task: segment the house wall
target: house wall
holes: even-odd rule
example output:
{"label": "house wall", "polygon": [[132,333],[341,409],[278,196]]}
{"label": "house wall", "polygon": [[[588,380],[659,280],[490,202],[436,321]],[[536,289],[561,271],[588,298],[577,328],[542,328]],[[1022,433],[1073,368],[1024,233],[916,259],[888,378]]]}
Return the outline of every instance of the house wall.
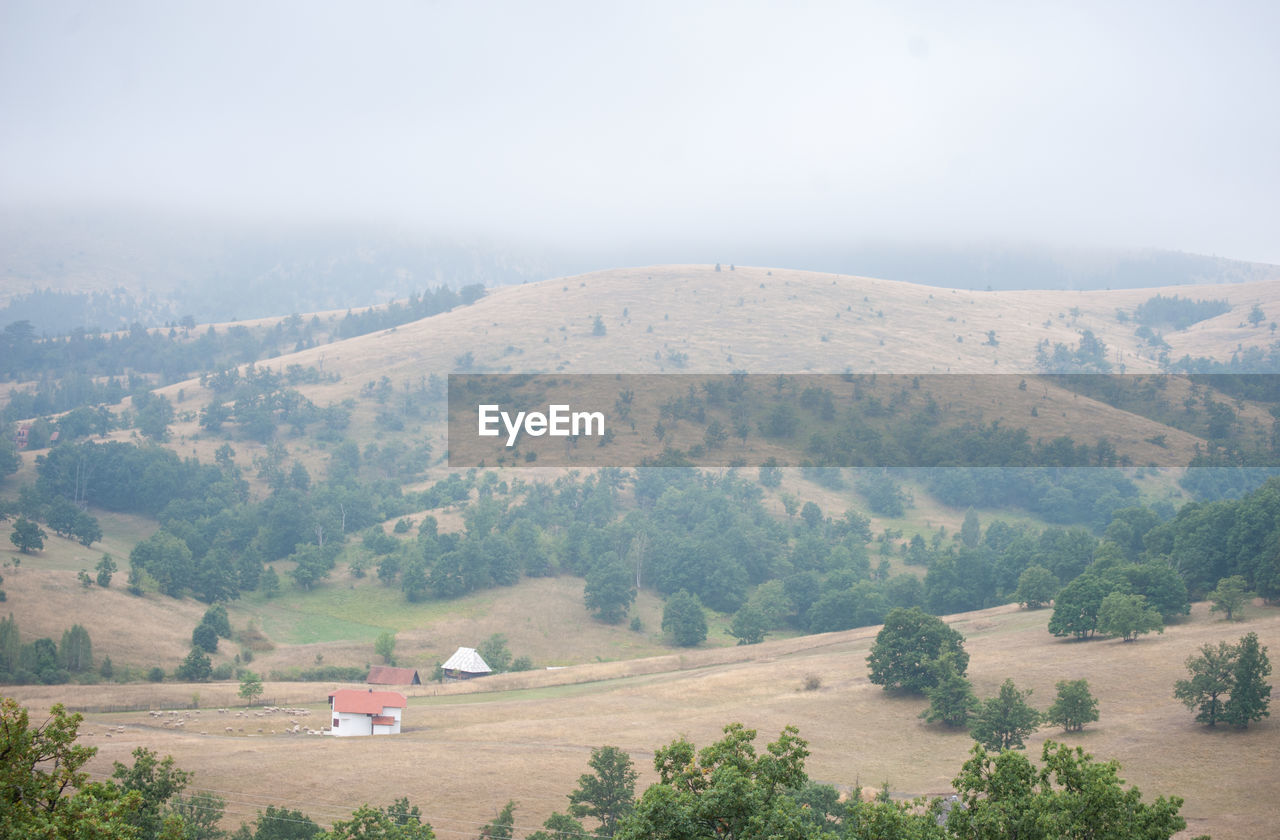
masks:
{"label": "house wall", "polygon": [[331,734],[343,737],[350,736],[369,735],[373,734],[371,715],[333,712],[332,719],[338,721],[338,725],[332,725],[331,719]]}

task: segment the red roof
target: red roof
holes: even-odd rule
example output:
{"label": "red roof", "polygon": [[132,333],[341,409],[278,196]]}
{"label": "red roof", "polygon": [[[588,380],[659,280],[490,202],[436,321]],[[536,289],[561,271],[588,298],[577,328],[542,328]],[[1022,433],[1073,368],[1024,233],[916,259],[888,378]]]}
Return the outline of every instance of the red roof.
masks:
{"label": "red roof", "polygon": [[403,668],[379,665],[371,667],[366,682],[370,684],[381,685],[417,685],[421,683],[417,670],[412,668]]}
{"label": "red roof", "polygon": [[333,710],[337,712],[360,714],[381,715],[384,709],[388,707],[404,709],[407,705],[407,698],[399,692],[350,689],[340,689],[329,694]]}

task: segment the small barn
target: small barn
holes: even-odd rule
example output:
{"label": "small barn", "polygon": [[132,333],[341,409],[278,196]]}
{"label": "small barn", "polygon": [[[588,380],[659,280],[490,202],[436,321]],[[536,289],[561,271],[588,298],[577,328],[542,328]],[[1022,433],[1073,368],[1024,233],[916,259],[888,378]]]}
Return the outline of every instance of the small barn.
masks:
{"label": "small barn", "polygon": [[491,669],[474,648],[460,647],[442,666],[445,676],[452,679],[468,679],[487,675],[493,673]]}
{"label": "small barn", "polygon": [[400,734],[402,714],[407,705],[407,698],[399,692],[352,689],[340,689],[329,694],[331,709],[331,728],[329,734],[337,736]]}
{"label": "small barn", "polygon": [[371,685],[422,685],[418,669],[387,666],[372,666],[365,682]]}

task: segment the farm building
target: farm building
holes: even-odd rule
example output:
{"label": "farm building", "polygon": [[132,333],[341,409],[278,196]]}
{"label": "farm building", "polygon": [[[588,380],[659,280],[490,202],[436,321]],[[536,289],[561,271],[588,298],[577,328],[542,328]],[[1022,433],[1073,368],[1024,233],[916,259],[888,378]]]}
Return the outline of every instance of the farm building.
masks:
{"label": "farm building", "polygon": [[446,677],[453,679],[467,679],[491,674],[492,670],[474,648],[459,647],[455,653],[443,664],[442,668]]}
{"label": "farm building", "polygon": [[386,666],[371,666],[366,682],[372,685],[421,685],[422,683],[417,669]]}
{"label": "farm building", "polygon": [[407,704],[407,698],[399,692],[350,689],[340,689],[329,694],[332,716],[330,734],[338,736],[397,734],[401,731],[401,719],[403,711]]}

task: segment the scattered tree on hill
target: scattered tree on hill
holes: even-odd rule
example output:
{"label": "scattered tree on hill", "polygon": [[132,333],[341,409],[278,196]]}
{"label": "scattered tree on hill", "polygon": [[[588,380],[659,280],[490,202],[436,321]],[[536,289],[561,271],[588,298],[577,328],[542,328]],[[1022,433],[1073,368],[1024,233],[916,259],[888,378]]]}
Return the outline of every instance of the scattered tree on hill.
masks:
{"label": "scattered tree on hill", "polygon": [[1212,603],[1211,612],[1224,612],[1226,621],[1243,619],[1243,611],[1248,595],[1248,583],[1241,575],[1232,575],[1219,580],[1217,587],[1206,596]]}
{"label": "scattered tree on hill", "polygon": [[44,548],[44,541],[47,535],[45,531],[36,523],[20,515],[14,522],[13,530],[9,539],[22,554],[31,554]]}
{"label": "scattered tree on hill", "polygon": [[957,672],[949,655],[944,655],[937,666],[938,672],[936,684],[926,689],[926,694],[930,700],[930,705],[920,716],[930,723],[939,722],[954,728],[966,727],[970,719],[978,710],[980,705],[969,680]]}
{"label": "scattered tree on hill", "polygon": [[1041,722],[1041,713],[1025,702],[1033,690],[1018,691],[1011,679],[1005,679],[998,695],[983,702],[970,724],[970,735],[986,749],[997,750],[1023,749],[1025,738],[1034,732]]}
{"label": "scattered tree on hill", "polygon": [[384,631],[375,639],[375,653],[382,658],[384,664],[391,665],[395,664],[394,650],[396,645],[396,635],[388,631]]}
{"label": "scattered tree on hill", "polygon": [[167,810],[166,821],[171,823],[174,816],[180,820],[181,830],[180,836],[185,840],[223,840],[227,834],[219,827],[225,811],[226,799],[210,791],[196,791],[188,795],[178,795],[174,797]]}
{"label": "scattered tree on hill", "polygon": [[246,705],[253,705],[263,693],[264,688],[261,676],[251,671],[246,670],[241,677],[238,695],[246,701]]}
{"label": "scattered tree on hill", "polygon": [[198,649],[207,653],[213,653],[217,651],[218,643],[218,637],[216,632],[211,625],[204,623],[200,623],[194,629],[192,633],[192,641],[193,649]]}
{"label": "scattered tree on hill", "polygon": [[176,767],[172,755],[158,760],[156,753],[144,747],[137,747],[133,752],[134,761],[131,766],[114,761],[112,777],[122,790],[135,793],[141,800],[141,806],[131,816],[129,821],[142,839],[159,837],[163,828],[173,828],[166,825],[166,815],[170,801],[180,794],[189,784],[193,774]]}
{"label": "scattered tree on hill", "polygon": [[1057,595],[1054,602],[1054,611],[1048,624],[1049,632],[1056,636],[1074,635],[1077,639],[1085,639],[1093,635],[1097,629],[1098,613],[1103,600],[1113,587],[1109,582],[1094,574],[1088,572],[1081,574],[1065,586]]}
{"label": "scattered tree on hill", "polygon": [[888,614],[868,657],[871,682],[881,685],[886,689],[899,689],[920,694],[938,683],[940,659],[949,655],[951,666],[957,675],[964,676],[970,658],[963,648],[964,637],[937,617],[929,615],[918,608],[896,608]]}
{"label": "scattered tree on hill", "polygon": [[1144,596],[1127,594],[1117,591],[1109,593],[1103,600],[1098,611],[1098,631],[1106,635],[1121,636],[1125,642],[1134,641],[1139,635],[1155,631],[1163,634],[1164,626],[1163,619],[1159,611],[1153,607],[1148,606]]}
{"label": "scattered tree on hill", "polygon": [[615,746],[603,746],[592,750],[589,764],[595,773],[580,775],[577,788],[568,795],[570,803],[569,811],[575,818],[589,817],[601,823],[594,833],[598,837],[612,837],[616,831],[619,821],[631,811],[634,803],[637,774],[630,756]]}
{"label": "scattered tree on hill", "polygon": [[749,602],[735,613],[730,629],[730,634],[737,638],[739,645],[757,644],[763,641],[768,631],[767,620],[763,611],[753,603]]}
{"label": "scattered tree on hill", "polygon": [[1185,663],[1191,675],[1189,679],[1178,680],[1175,684],[1174,696],[1188,707],[1197,709],[1196,720],[1213,727],[1222,716],[1223,706],[1233,687],[1236,646],[1225,640],[1215,646],[1207,643],[1201,647],[1201,655],[1189,657]]}
{"label": "scattered tree on hill", "polygon": [[945,822],[948,836],[971,838],[1144,838],[1148,840],[1167,840],[1187,826],[1185,821],[1178,813],[1183,801],[1180,797],[1157,797],[1153,803],[1144,803],[1138,788],[1123,789],[1117,762],[1098,763],[1082,750],[1047,740],[1042,749],[1042,767],[1037,769],[1024,754],[1008,751],[993,755],[977,745],[953,784],[960,797],[959,807],[952,808]]}
{"label": "scattered tree on hill", "polygon": [[212,665],[209,656],[201,649],[193,647],[175,671],[175,676],[179,681],[188,682],[204,682],[210,680],[212,673]]}
{"label": "scattered tree on hill", "polygon": [[614,552],[606,552],[587,574],[584,589],[584,602],[586,607],[595,614],[596,618],[608,624],[620,624],[626,617],[630,607],[637,596],[631,569],[622,563]]}
{"label": "scattered tree on hill", "polygon": [[61,667],[72,673],[82,673],[93,669],[93,660],[92,645],[88,631],[82,625],[76,624],[64,632],[58,652],[58,660]]}
{"label": "scattered tree on hill", "polygon": [[248,825],[242,823],[241,828],[231,836],[231,840],[312,840],[322,833],[322,829],[308,816],[300,811],[268,805],[265,811],[259,811],[252,832]]}
{"label": "scattered tree on hill", "polygon": [[510,670],[513,657],[508,645],[506,635],[499,633],[495,633],[488,637],[478,646],[477,652],[495,673],[502,673]]}
{"label": "scattered tree on hill", "polygon": [[1250,632],[1243,637],[1236,647],[1236,653],[1231,675],[1232,683],[1230,696],[1222,708],[1222,719],[1236,728],[1243,729],[1253,722],[1269,715],[1269,704],[1271,688],[1266,679],[1271,673],[1271,665],[1267,656],[1267,648],[1260,646],[1256,633]]}
{"label": "scattered tree on hill", "polygon": [[1014,597],[1015,602],[1025,605],[1028,609],[1038,609],[1052,602],[1059,589],[1059,582],[1055,575],[1047,569],[1038,565],[1026,567],[1019,576]]}
{"label": "scattered tree on hill", "polygon": [[329,831],[323,835],[324,840],[401,840],[436,840],[432,826],[421,821],[421,813],[416,805],[409,809],[407,799],[402,798],[392,805],[379,809],[366,804],[360,806],[352,814],[349,820],[335,821]]}
{"label": "scattered tree on hill", "polygon": [[1081,731],[1085,723],[1097,721],[1099,717],[1097,709],[1098,703],[1089,690],[1087,679],[1056,682],[1057,697],[1045,715],[1046,722],[1062,726],[1065,731]]}
{"label": "scattered tree on hill", "polygon": [[111,579],[114,574],[118,569],[117,565],[110,554],[104,554],[95,567],[97,573],[96,577],[96,581],[99,586],[105,588],[109,587]]}
{"label": "scattered tree on hill", "polygon": [[526,840],[575,840],[590,836],[582,823],[563,813],[555,812],[543,822],[543,828],[528,835]]}
{"label": "scattered tree on hill", "polygon": [[665,603],[661,627],[663,631],[671,634],[672,640],[677,646],[688,647],[696,646],[705,640],[708,632],[703,609],[697,598],[684,590],[680,590],[669,597]]}
{"label": "scattered tree on hill", "polygon": [[514,813],[516,804],[513,800],[509,800],[500,811],[497,817],[481,829],[478,840],[511,840],[514,836]]}

